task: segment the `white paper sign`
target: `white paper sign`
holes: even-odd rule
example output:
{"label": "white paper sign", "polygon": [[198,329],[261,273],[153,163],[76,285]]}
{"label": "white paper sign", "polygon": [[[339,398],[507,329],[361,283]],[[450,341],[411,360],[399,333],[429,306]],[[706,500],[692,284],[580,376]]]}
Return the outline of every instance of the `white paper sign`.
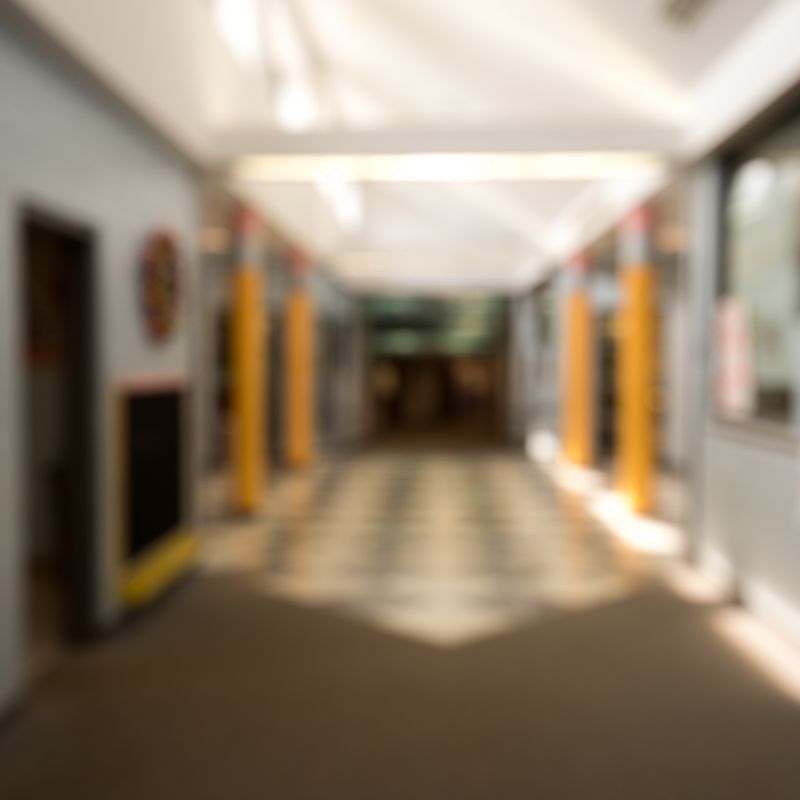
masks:
{"label": "white paper sign", "polygon": [[717,344],[717,382],[716,391],[717,409],[725,416],[738,418],[751,416],[755,409],[755,387],[751,332],[747,310],[737,297],[725,297],[720,300],[717,309],[716,322]]}

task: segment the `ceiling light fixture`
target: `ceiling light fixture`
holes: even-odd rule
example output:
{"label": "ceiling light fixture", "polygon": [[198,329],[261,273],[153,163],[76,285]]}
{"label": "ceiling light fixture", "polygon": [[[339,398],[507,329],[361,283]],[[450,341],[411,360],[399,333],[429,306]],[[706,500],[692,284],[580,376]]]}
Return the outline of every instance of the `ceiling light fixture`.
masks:
{"label": "ceiling light fixture", "polygon": [[233,56],[242,66],[250,68],[258,66],[263,62],[263,51],[261,35],[259,0],[211,0],[211,13],[214,24],[221,38]]}
{"label": "ceiling light fixture", "polygon": [[294,78],[280,82],[277,88],[275,104],[275,115],[278,126],[285,131],[296,133],[307,131],[312,129],[319,123],[320,113],[318,105],[313,94],[305,82]]}

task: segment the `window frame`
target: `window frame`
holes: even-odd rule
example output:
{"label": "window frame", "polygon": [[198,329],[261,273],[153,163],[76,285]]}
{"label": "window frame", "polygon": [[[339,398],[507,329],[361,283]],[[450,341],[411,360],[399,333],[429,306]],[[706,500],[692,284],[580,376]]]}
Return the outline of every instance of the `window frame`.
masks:
{"label": "window frame", "polygon": [[[760,156],[758,150],[780,134],[783,129],[796,125],[800,131],[800,102],[794,102],[789,112],[769,115],[765,122],[744,132],[717,156],[717,166],[720,176],[716,201],[717,209],[715,237],[717,241],[711,293],[711,303],[708,314],[707,327],[710,349],[708,384],[709,388],[708,401],[713,428],[720,433],[749,441],[755,441],[782,449],[796,450],[800,442],[800,420],[796,404],[800,406],[800,390],[791,399],[792,406],[788,419],[778,420],[756,414],[740,418],[725,415],[718,405],[716,394],[719,364],[719,353],[716,336],[716,315],[720,300],[730,294],[731,279],[730,260],[731,236],[729,213],[729,200],[737,170]],[[800,271],[800,252],[798,252],[797,266]],[[800,138],[797,146],[800,151]]]}

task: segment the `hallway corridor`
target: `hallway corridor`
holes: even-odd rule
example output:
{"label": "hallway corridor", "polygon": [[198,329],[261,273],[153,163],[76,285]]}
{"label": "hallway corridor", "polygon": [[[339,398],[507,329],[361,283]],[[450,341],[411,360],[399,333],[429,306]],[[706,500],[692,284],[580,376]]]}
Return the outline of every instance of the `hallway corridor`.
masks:
{"label": "hallway corridor", "polygon": [[268,516],[254,523],[212,522],[199,575],[168,598],[158,612],[142,617],[112,640],[76,653],[43,683],[0,737],[0,796],[6,800],[50,797],[113,800],[264,797],[279,800],[515,800],[520,798],[664,799],[796,798],[800,792],[799,709],[759,676],[714,630],[715,606],[687,604],[660,583],[661,564],[628,551],[523,459],[500,453],[453,455],[378,452],[330,462],[277,481]]}

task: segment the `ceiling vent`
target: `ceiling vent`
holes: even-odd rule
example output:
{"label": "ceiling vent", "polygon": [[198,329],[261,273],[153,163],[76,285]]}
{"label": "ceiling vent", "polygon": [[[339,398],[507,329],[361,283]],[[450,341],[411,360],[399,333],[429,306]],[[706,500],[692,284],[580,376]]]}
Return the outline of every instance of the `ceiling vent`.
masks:
{"label": "ceiling vent", "polygon": [[664,0],[663,4],[664,14],[672,24],[687,27],[695,23],[711,4],[713,0]]}

